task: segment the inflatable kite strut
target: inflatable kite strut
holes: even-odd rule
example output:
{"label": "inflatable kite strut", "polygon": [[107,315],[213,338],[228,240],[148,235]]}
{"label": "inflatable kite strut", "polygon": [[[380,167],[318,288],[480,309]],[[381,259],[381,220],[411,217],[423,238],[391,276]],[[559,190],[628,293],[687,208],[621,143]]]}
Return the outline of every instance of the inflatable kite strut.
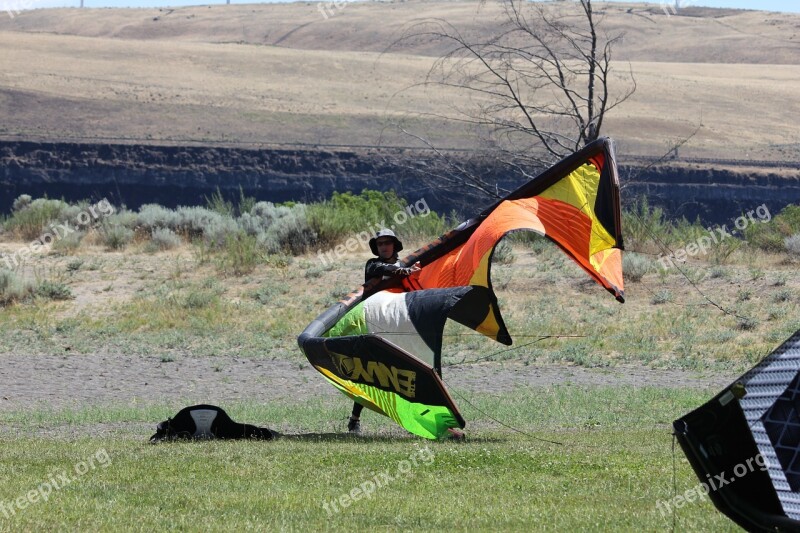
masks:
{"label": "inflatable kite strut", "polygon": [[620,302],[624,301],[622,270],[619,185],[612,141],[603,137],[572,154],[487,209],[431,243],[401,259],[405,267],[420,262],[421,270],[402,280],[383,280],[365,285],[321,314],[299,336],[298,343],[312,365],[331,383],[354,401],[389,417],[410,432],[432,440],[444,436],[449,428],[463,428],[466,424],[440,378],[443,329],[448,317],[507,346],[513,342],[504,324],[490,278],[491,260],[496,244],[511,231],[531,231],[547,237]]}

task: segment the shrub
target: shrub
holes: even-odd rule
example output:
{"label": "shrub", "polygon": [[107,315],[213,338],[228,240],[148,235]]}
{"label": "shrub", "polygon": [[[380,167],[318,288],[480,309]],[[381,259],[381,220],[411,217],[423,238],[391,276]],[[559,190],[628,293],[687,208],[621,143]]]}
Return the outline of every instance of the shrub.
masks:
{"label": "shrub", "polygon": [[555,248],[551,240],[534,231],[518,231],[510,234],[504,237],[514,243],[522,245],[534,252],[535,255],[539,255],[548,253],[552,253]]}
{"label": "shrub", "polygon": [[139,218],[137,213],[125,209],[121,209],[112,214],[104,218],[100,225],[120,226],[128,229],[135,230],[138,225],[138,220]]}
{"label": "shrub", "polygon": [[769,223],[764,223],[752,224],[747,227],[744,232],[746,240],[751,244],[763,250],[774,252],[782,252],[787,251],[786,237],[790,238],[794,235],[800,233],[800,206],[790,205],[784,208],[780,213],[772,218]]}
{"label": "shrub", "polygon": [[261,287],[254,291],[251,295],[253,299],[264,305],[273,304],[278,297],[286,294],[291,290],[286,284],[277,284],[275,285],[266,285]]}
{"label": "shrub", "polygon": [[749,301],[752,297],[752,290],[750,289],[740,289],[737,293],[737,301],[741,302],[745,301]]}
{"label": "shrub", "polygon": [[394,213],[404,208],[404,202],[392,191],[384,193],[376,191],[364,190],[359,196],[349,192],[341,193],[335,192],[329,201],[316,204],[310,210],[309,215],[313,228],[319,235],[323,243],[330,244],[337,242],[343,238],[360,232],[391,219]]}
{"label": "shrub", "polygon": [[244,213],[238,220],[238,224],[241,230],[245,232],[246,234],[256,236],[263,233],[268,225],[265,218],[249,213]]}
{"label": "shrub", "polygon": [[752,224],[743,231],[746,239],[749,244],[765,251],[778,253],[785,251],[784,237],[774,229],[775,228],[768,224]]}
{"label": "shrub", "polygon": [[216,190],[212,195],[211,198],[206,197],[206,205],[208,209],[217,213],[223,216],[232,217],[234,214],[234,207],[232,202],[225,200],[218,186]]}
{"label": "shrub", "polygon": [[179,224],[180,216],[173,210],[169,209],[157,204],[145,204],[140,207],[137,217],[137,225],[152,232],[154,229],[161,228],[175,230],[179,228]]}
{"label": "shrub", "polygon": [[75,253],[79,248],[83,238],[86,234],[81,231],[75,231],[54,242],[52,246],[53,251],[59,254],[66,255]]}
{"label": "shrub", "polygon": [[221,271],[231,273],[238,276],[252,272],[259,263],[263,261],[264,255],[259,245],[256,237],[241,232],[233,235],[228,235],[225,239],[221,255],[218,259],[218,266]]}
{"label": "shrub", "polygon": [[32,197],[26,194],[22,194],[17,198],[13,201],[12,210],[15,212],[20,211],[25,208],[29,206],[32,201]]}
{"label": "shrub", "polygon": [[770,307],[767,314],[768,320],[773,321],[782,319],[786,317],[788,313],[787,307]]}
{"label": "shrub", "polygon": [[66,271],[72,273],[76,272],[80,270],[84,263],[83,259],[78,258],[71,261],[66,265]]}
{"label": "shrub", "polygon": [[268,242],[277,242],[278,248],[267,248],[268,253],[277,253],[283,251],[296,255],[305,252],[317,241],[317,235],[311,227],[306,214],[306,205],[298,204],[291,208],[287,208],[267,229]]}
{"label": "shrub", "polygon": [[270,254],[285,252],[299,254],[306,251],[317,242],[317,235],[310,225],[307,213],[307,206],[303,204],[283,205],[276,205],[269,202],[258,202],[252,208],[250,212],[242,215],[238,220],[239,226],[246,234],[256,236],[258,244]]}
{"label": "shrub", "polygon": [[759,323],[753,318],[749,317],[739,317],[737,320],[737,329],[745,331],[748,331],[756,329]]}
{"label": "shrub", "polygon": [[365,190],[359,195],[348,193],[334,193],[329,201],[308,206],[308,220],[312,231],[316,234],[319,244],[323,246],[335,245],[345,239],[360,236],[364,242],[381,226],[393,226],[402,239],[438,236],[449,228],[445,220],[437,214],[431,211],[424,199],[411,203],[401,198],[393,191],[383,192]]}
{"label": "shrub", "polygon": [[40,283],[35,289],[36,295],[53,300],[66,300],[74,298],[74,297],[70,289],[64,284],[59,282],[47,281],[47,280]]}
{"label": "shrub", "polygon": [[282,253],[276,254],[270,254],[265,257],[265,264],[273,268],[280,269],[285,269],[293,263],[293,259],[292,257]]}
{"label": "shrub", "polygon": [[[277,207],[271,202],[261,202],[255,203],[249,212],[250,215],[259,219],[263,220],[266,225],[269,225],[277,216]],[[288,206],[282,206],[288,209]]]}
{"label": "shrub", "polygon": [[50,224],[63,219],[62,212],[69,206],[61,200],[37,199],[28,203],[20,201],[21,209],[14,212],[12,216],[5,224],[6,229],[15,233],[25,240],[32,240],[38,238]]}
{"label": "shrub", "polygon": [[492,257],[492,262],[499,264],[511,264],[515,261],[515,256],[512,245],[503,238],[495,247]]}
{"label": "shrub", "polygon": [[667,303],[672,301],[672,293],[668,290],[661,290],[652,295],[651,303],[654,305],[659,305]]}
{"label": "shrub", "polygon": [[688,243],[695,242],[704,237],[708,236],[709,232],[703,225],[699,217],[694,222],[690,222],[684,217],[674,222],[665,222],[663,227],[664,233],[661,237],[661,241],[668,238],[673,242]]}
{"label": "shrub", "polygon": [[652,261],[645,256],[632,252],[628,252],[623,254],[623,271],[625,279],[626,279],[632,282],[639,282],[648,273],[652,272],[654,268]]}
{"label": "shrub", "polygon": [[774,224],[783,235],[788,236],[795,234],[800,233],[800,206],[796,205],[787,205],[775,218]]}
{"label": "shrub", "polygon": [[178,235],[168,228],[160,227],[152,230],[151,237],[151,241],[156,248],[160,250],[168,250],[180,246],[182,241]]}
{"label": "shrub", "polygon": [[646,243],[653,243],[657,250],[670,243],[670,225],[665,219],[663,211],[660,207],[650,207],[646,197],[642,196],[635,200],[631,207],[622,212],[622,225],[625,230],[626,245],[629,249],[644,250]]}
{"label": "shrub", "polygon": [[222,218],[219,214],[202,207],[188,207],[182,206],[177,208],[176,213],[177,219],[176,223],[179,230],[191,237],[202,237],[206,229],[212,222]]}
{"label": "shrub", "polygon": [[718,265],[726,263],[732,254],[741,248],[744,243],[743,241],[737,238],[726,238],[712,245],[709,252],[711,262]]}
{"label": "shrub", "polygon": [[793,235],[784,239],[784,244],[787,251],[790,255],[796,258],[800,258],[800,232]]}
{"label": "shrub", "polygon": [[[65,205],[60,214],[59,215],[59,222],[69,222],[78,227],[83,227],[83,225],[79,225],[78,220],[80,213],[84,212],[88,204],[86,202],[82,202],[78,205]],[[94,218],[90,217],[87,226],[90,225]]]}
{"label": "shrub", "polygon": [[258,248],[265,251],[265,253],[269,254],[280,253],[281,247],[276,235],[264,232],[259,234],[255,236],[257,245]]}
{"label": "shrub", "polygon": [[256,202],[255,198],[245,196],[243,189],[240,185],[238,203],[225,199],[219,187],[215,191],[210,198],[206,197],[206,204],[209,209],[222,215],[232,218],[236,215],[241,215],[245,213],[249,213]]}
{"label": "shrub", "polygon": [[307,279],[313,279],[320,278],[328,269],[322,266],[313,266],[305,271],[304,276]]}
{"label": "shrub", "polygon": [[185,298],[181,306],[187,309],[201,309],[209,307],[218,303],[219,301],[219,297],[217,293],[212,291],[199,290],[195,291],[191,291]]}
{"label": "shrub", "polygon": [[716,266],[711,269],[709,277],[712,279],[725,278],[729,278],[729,273],[724,267]]}
{"label": "shrub", "polygon": [[217,248],[225,246],[228,239],[235,236],[240,232],[237,224],[233,219],[221,217],[216,219],[211,220],[209,224],[203,229],[203,239],[210,245]]}
{"label": "shrub", "polygon": [[34,291],[33,286],[29,283],[20,279],[14,272],[4,269],[0,269],[0,305],[4,306],[27,299],[32,296]]}
{"label": "shrub", "polygon": [[787,289],[783,289],[774,294],[772,298],[772,302],[779,303],[786,302],[791,300],[792,295],[791,291]]}
{"label": "shrub", "polygon": [[134,231],[126,227],[118,225],[114,225],[108,222],[104,222],[101,229],[102,241],[110,250],[120,250],[125,248],[133,239],[134,235]]}
{"label": "shrub", "polygon": [[256,199],[252,197],[245,196],[242,188],[240,185],[240,194],[239,201],[237,207],[237,212],[241,215],[245,213],[249,213],[256,203]]}
{"label": "shrub", "polygon": [[207,244],[216,247],[220,247],[224,245],[227,237],[238,233],[239,229],[237,223],[231,218],[202,207],[179,207],[176,212],[178,216],[177,230],[191,237],[202,237]]}

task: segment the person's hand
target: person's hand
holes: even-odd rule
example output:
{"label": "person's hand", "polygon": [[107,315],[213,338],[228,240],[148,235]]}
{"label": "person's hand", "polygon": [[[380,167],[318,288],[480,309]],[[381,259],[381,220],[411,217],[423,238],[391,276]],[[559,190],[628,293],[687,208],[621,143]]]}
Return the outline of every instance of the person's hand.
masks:
{"label": "person's hand", "polygon": [[411,266],[407,267],[399,268],[397,271],[401,276],[406,277],[418,272],[422,269],[421,268],[419,261]]}
{"label": "person's hand", "polygon": [[420,262],[417,262],[411,266],[398,268],[394,271],[396,276],[408,277],[420,271],[421,267]]}

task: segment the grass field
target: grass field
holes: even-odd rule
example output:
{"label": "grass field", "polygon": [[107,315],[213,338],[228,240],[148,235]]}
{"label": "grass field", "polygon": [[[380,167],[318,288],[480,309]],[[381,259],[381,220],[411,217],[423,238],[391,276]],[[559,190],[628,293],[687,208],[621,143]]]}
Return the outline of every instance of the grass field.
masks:
{"label": "grass field", "polygon": [[[366,251],[354,251],[323,267],[316,249],[295,255],[261,253],[226,238],[212,246],[203,239],[167,238],[122,231],[140,215],[121,211],[112,217],[120,226],[100,224],[87,229],[79,241],[61,243],[48,253],[32,254],[3,278],[4,307],[0,313],[0,448],[0,530],[230,530],[275,528],[283,530],[459,530],[498,531],[555,530],[666,530],[721,531],[735,528],[706,501],[673,500],[698,483],[679,450],[672,449],[671,422],[701,404],[799,329],[796,264],[789,252],[768,252],[745,240],[692,257],[674,268],[658,268],[653,243],[629,214],[630,262],[626,262],[626,304],[617,303],[553,246],[539,239],[512,239],[496,252],[492,278],[515,345],[508,349],[453,324],[445,329],[444,379],[467,421],[467,442],[430,442],[410,437],[387,419],[367,413],[364,437],[347,437],[344,424],[349,403],[311,370],[296,345],[295,337],[319,312],[360,284]],[[211,442],[147,444],[156,424],[188,405],[201,402],[221,404],[236,421],[265,425],[290,436],[272,442]],[[27,243],[19,236],[43,223],[32,208],[21,208],[5,221],[0,251],[13,254]],[[704,229],[685,224],[659,232],[673,250],[686,249]],[[769,221],[790,234],[796,222],[788,212]],[[409,250],[430,239],[421,235],[405,242]],[[219,204],[215,208],[226,213],[235,207]],[[57,205],[39,202],[43,213]]]}
{"label": "grass field", "polygon": [[[506,531],[557,530],[669,530],[674,518],[679,528],[695,531],[732,531],[736,529],[704,500],[685,504],[673,514],[664,504],[698,483],[677,449],[673,458],[669,421],[705,400],[709,392],[663,388],[601,387],[587,388],[557,385],[535,389],[502,391],[472,396],[464,412],[477,429],[467,442],[430,442],[408,437],[383,421],[376,421],[375,436],[356,438],[327,433],[267,442],[206,442],[148,445],[147,430],[170,409],[162,406],[137,409],[120,405],[100,409],[3,413],[0,417],[3,426],[0,501],[10,515],[4,517],[0,506],[0,528],[7,530],[150,530],[223,531],[272,528],[291,531],[322,530]],[[287,401],[270,405],[240,404],[229,406],[228,412],[237,420],[292,420],[300,427],[320,427],[333,405]],[[115,429],[95,437],[97,424],[113,424]],[[39,435],[44,427],[64,433],[43,438]],[[499,426],[487,417],[487,412],[517,431]]]}

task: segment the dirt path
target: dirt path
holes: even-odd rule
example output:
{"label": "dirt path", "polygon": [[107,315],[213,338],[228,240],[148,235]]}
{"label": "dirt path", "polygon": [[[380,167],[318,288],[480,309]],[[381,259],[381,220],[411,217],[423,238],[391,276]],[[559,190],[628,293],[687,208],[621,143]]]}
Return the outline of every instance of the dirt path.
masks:
{"label": "dirt path", "polygon": [[[55,356],[51,355],[29,356],[0,355],[0,412],[45,408],[81,407],[124,403],[151,404],[173,401],[181,405],[195,403],[228,404],[232,401],[259,401],[283,400],[303,390],[303,398],[339,394],[306,362],[228,357],[223,356],[180,358],[173,361],[163,361],[158,357],[110,355]],[[718,389],[729,383],[736,375],[699,375],[693,372],[651,369],[639,366],[598,369],[566,366],[530,366],[491,363],[444,368],[446,384],[452,389],[465,392],[498,392],[520,387],[538,387],[568,383],[586,386],[646,386],[672,388],[680,387]]]}

